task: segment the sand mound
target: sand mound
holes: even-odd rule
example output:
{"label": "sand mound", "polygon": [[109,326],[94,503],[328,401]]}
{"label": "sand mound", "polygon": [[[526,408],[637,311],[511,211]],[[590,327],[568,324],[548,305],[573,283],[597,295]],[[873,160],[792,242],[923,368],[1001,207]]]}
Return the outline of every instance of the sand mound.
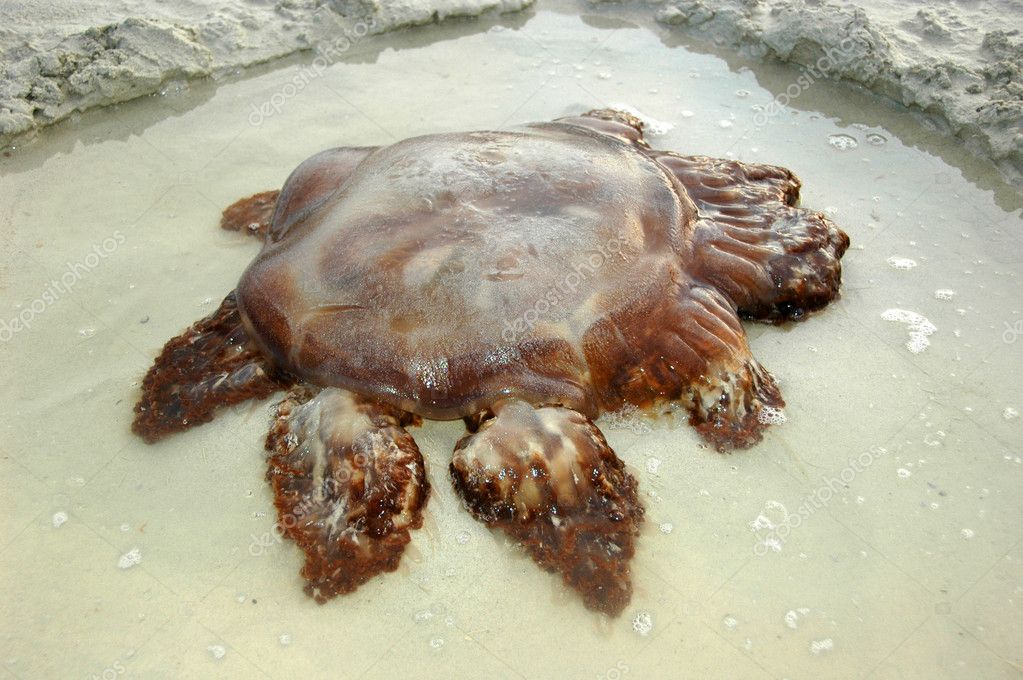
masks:
{"label": "sand mound", "polygon": [[[307,0],[268,3],[257,0],[231,0],[206,7],[200,3],[176,3],[172,6],[148,0],[61,2],[35,0],[6,2],[0,10],[0,146],[15,136],[64,119],[76,111],[121,102],[156,92],[168,81],[221,74],[324,44],[343,48],[370,34],[457,17],[474,16],[493,11],[516,11],[535,0],[426,0],[335,2]],[[126,5],[131,16],[124,17]]]}
{"label": "sand mound", "polygon": [[1012,182],[1023,180],[1023,32],[1005,27],[1023,26],[1023,6],[1014,0],[995,0],[986,3],[951,4],[934,0],[909,0],[897,3],[875,0],[838,4],[805,0],[771,0],[759,3],[741,0],[669,0],[656,11],[661,23],[683,26],[720,46],[736,48],[752,56],[774,58],[810,67],[824,66],[825,77],[851,80],[905,105],[931,114],[931,119],[965,141],[973,152],[992,159]]}

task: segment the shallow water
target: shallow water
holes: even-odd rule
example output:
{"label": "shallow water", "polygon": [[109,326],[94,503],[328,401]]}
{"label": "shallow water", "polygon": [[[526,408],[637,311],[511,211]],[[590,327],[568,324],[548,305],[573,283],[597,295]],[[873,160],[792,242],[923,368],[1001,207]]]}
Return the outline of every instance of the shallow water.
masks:
{"label": "shallow water", "polygon": [[[2,159],[0,216],[5,247],[0,265],[0,390],[7,408],[0,451],[0,576],[0,668],[10,677],[393,677],[413,667],[420,677],[570,678],[719,677],[758,678],[1011,678],[1023,668],[1023,463],[1020,448],[1023,349],[1021,200],[990,170],[904,112],[844,86],[814,82],[784,107],[767,107],[800,73],[784,66],[760,66],[693,50],[623,14],[583,15],[556,4],[527,15],[456,24],[358,41],[341,60],[299,88],[286,85],[311,64],[311,56],[213,83],[168,88],[167,94],[81,117]],[[239,197],[279,185],[298,162],[327,146],[380,144],[427,132],[499,127],[621,103],[674,127],[649,140],[657,147],[787,165],[804,179],[803,205],[826,210],[851,236],[841,300],[802,324],[748,327],[754,353],[778,378],[788,402],[784,420],[754,449],[723,456],[706,449],[686,426],[624,418],[603,420],[611,444],[639,478],[649,517],[634,563],[635,600],[621,619],[604,622],[461,509],[445,477],[450,453],[464,426],[432,422],[415,431],[435,486],[426,521],[401,569],[321,608],[301,592],[299,550],[276,540],[262,449],[271,401],[231,409],[213,423],[146,447],[128,429],[139,380],[165,341],[214,308],[258,249],[251,239],[216,229],[221,209]]]}

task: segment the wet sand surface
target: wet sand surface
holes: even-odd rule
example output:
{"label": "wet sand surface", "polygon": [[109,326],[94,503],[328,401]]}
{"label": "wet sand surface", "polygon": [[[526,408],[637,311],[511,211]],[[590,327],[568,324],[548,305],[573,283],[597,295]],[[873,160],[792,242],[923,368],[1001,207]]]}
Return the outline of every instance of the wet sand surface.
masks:
{"label": "wet sand surface", "polygon": [[[321,74],[306,78],[312,59],[299,57],[222,82],[181,85],[166,94],[75,117],[0,161],[0,232],[6,245],[0,264],[0,389],[7,407],[0,446],[0,576],[0,676],[35,677],[393,677],[414,668],[419,677],[572,678],[1017,678],[1023,665],[1021,440],[1023,340],[1021,196],[956,142],[928,131],[905,112],[848,87],[817,81],[783,107],[770,104],[800,73],[693,50],[660,26],[625,14],[583,14],[548,5],[527,13],[367,38]],[[446,469],[462,423],[428,423],[414,430],[435,491],[402,568],[322,607],[301,593],[299,549],[277,539],[262,447],[273,399],[232,409],[210,424],[147,447],[128,431],[140,379],[165,341],[216,307],[258,249],[252,239],[217,229],[221,209],[242,196],[279,186],[298,162],[329,146],[384,144],[417,134],[499,127],[625,104],[644,114],[661,134],[648,138],[655,147],[785,165],[804,179],[803,205],[824,210],[851,236],[841,300],[801,324],[747,327],[755,356],[776,375],[787,399],[786,418],[754,449],[723,456],[705,448],[684,422],[613,416],[598,423],[640,482],[648,519],[634,562],[635,597],[622,618],[604,621],[459,507]]]}

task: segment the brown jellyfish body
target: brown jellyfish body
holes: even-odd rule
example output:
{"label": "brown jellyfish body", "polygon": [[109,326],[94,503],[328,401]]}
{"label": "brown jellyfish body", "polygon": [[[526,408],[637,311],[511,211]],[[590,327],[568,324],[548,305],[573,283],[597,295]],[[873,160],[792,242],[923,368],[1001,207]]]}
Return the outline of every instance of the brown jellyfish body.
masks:
{"label": "brown jellyfish body", "polygon": [[263,192],[227,208],[221,226],[262,237],[264,246],[219,310],[168,343],[145,379],[133,429],[148,442],[211,419],[218,407],[290,388],[268,438],[269,473],[283,532],[305,551],[307,592],[321,602],[397,567],[411,531],[419,527],[430,490],[421,454],[406,427],[423,419],[464,419],[472,431],[457,446],[450,469],[455,489],[476,519],[513,537],[542,568],[559,573],[590,608],[617,616],[628,604],[632,589],[629,567],[643,515],[635,481],[593,422],[601,412],[679,401],[702,437],[719,450],[754,445],[783,401],[772,376],[752,357],[740,319],[776,322],[802,319],[837,296],[848,237],[821,214],[797,207],[800,182],[783,168],[653,150],[644,142],[641,122],[619,111],[603,110],[510,130],[427,135],[384,147],[334,148],[311,157],[294,171],[280,192]]}

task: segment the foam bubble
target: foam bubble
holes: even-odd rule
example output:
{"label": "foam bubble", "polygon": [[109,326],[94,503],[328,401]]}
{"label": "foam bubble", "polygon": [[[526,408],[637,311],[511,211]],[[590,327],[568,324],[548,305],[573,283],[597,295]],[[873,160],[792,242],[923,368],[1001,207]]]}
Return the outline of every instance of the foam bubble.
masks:
{"label": "foam bubble", "polygon": [[885,320],[906,324],[909,328],[909,339],[906,344],[907,349],[914,354],[920,353],[930,345],[929,337],[938,329],[927,318],[920,314],[912,311],[899,309],[888,309],[880,316]]}
{"label": "foam bubble", "polygon": [[608,428],[614,430],[623,430],[631,432],[635,434],[646,434],[652,431],[652,429],[642,410],[635,406],[627,404],[617,411],[603,414],[602,417]]}
{"label": "foam bubble", "polygon": [[62,511],[57,511],[52,517],[52,525],[54,528],[58,528],[68,521],[68,516],[66,512]]}
{"label": "foam bubble", "polygon": [[642,611],[635,616],[632,622],[633,629],[638,635],[645,636],[649,635],[653,628],[653,617],[648,611]]}
{"label": "foam bubble", "polygon": [[798,614],[793,610],[791,610],[786,613],[784,617],[784,621],[787,627],[794,630],[798,628]]}
{"label": "foam bubble", "polygon": [[846,134],[833,134],[828,137],[828,143],[835,148],[841,151],[853,150],[858,147],[858,143],[854,137]]}
{"label": "foam bubble", "polygon": [[140,563],[142,559],[142,557],[140,549],[136,547],[121,555],[118,561],[118,567],[123,570],[132,568]]}
{"label": "foam bubble", "polygon": [[625,112],[638,118],[644,123],[646,135],[657,136],[666,134],[674,128],[674,124],[658,120],[641,112],[637,109],[625,103],[612,103],[611,108]]}
{"label": "foam bubble", "polygon": [[901,270],[907,270],[915,268],[917,266],[917,262],[910,258],[896,256],[887,257],[887,263],[892,267]]}
{"label": "foam bubble", "polygon": [[815,655],[820,655],[832,651],[834,648],[834,642],[832,638],[826,638],[812,641],[810,645],[810,652]]}
{"label": "foam bubble", "polygon": [[785,625],[789,628],[793,630],[797,629],[800,617],[809,614],[809,608],[802,607],[793,610],[789,610],[784,616]]}
{"label": "foam bubble", "polygon": [[953,299],[956,293],[953,289],[939,289],[934,291],[934,295],[935,299],[944,301],[948,301]]}
{"label": "foam bubble", "polygon": [[225,647],[221,645],[211,645],[207,647],[207,650],[211,655],[214,659],[218,660],[223,659],[226,655],[227,651]]}
{"label": "foam bubble", "polygon": [[763,406],[758,414],[758,420],[761,424],[770,425],[779,425],[786,422],[787,418],[783,410],[772,406],[767,406]]}

